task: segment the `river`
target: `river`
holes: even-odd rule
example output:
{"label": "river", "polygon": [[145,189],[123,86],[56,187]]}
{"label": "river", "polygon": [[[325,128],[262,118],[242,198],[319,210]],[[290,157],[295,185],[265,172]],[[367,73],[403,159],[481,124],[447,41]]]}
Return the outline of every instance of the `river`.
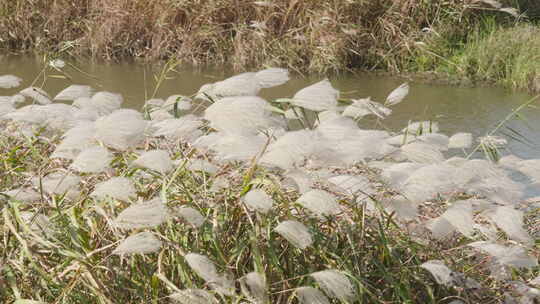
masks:
{"label": "river", "polygon": [[[24,79],[20,88],[1,91],[1,95],[13,95],[19,90],[32,84],[42,87],[52,96],[71,84],[88,84],[96,89],[121,93],[125,98],[124,107],[140,110],[145,100],[151,97],[166,98],[172,94],[193,95],[203,84],[220,80],[235,74],[227,68],[198,68],[183,66],[168,74],[168,78],[162,82],[154,97],[155,81],[162,69],[161,64],[144,64],[132,62],[113,63],[77,62],[66,61],[67,65],[62,70],[70,79],[58,77],[63,74],[48,68],[46,78],[42,72],[45,65],[40,57],[29,56],[0,56],[0,75],[12,74]],[[470,132],[477,136],[481,136],[489,132],[514,109],[532,98],[527,93],[509,91],[502,88],[482,86],[478,87],[459,87],[436,84],[430,84],[409,80],[411,90],[404,102],[393,107],[393,113],[379,127],[397,131],[406,126],[409,120],[434,120],[439,122],[442,133],[449,135],[459,132]],[[509,143],[507,151],[523,158],[540,158],[540,109],[530,106],[521,112],[521,119],[513,119],[498,134],[506,137]],[[350,73],[329,78],[333,86],[340,91],[343,98],[361,98],[371,96],[373,100],[382,102],[391,91],[406,80],[400,78]],[[285,97],[292,97],[296,91],[321,79],[321,76],[309,76],[293,75],[291,80],[284,85],[262,91],[261,95],[268,100]],[[362,127],[374,127],[374,119],[361,122]]]}

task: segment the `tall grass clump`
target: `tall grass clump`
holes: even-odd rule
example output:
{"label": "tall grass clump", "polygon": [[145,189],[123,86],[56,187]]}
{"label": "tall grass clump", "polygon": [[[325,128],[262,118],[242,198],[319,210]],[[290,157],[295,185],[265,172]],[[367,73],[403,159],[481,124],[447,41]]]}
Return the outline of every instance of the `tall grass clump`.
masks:
{"label": "tall grass clump", "polygon": [[464,48],[450,59],[455,65],[451,64],[447,67],[457,74],[478,81],[486,81],[502,85],[510,88],[525,89],[540,92],[540,27],[527,24],[521,24],[511,28],[500,28],[495,26],[487,32],[476,31],[470,38]]}

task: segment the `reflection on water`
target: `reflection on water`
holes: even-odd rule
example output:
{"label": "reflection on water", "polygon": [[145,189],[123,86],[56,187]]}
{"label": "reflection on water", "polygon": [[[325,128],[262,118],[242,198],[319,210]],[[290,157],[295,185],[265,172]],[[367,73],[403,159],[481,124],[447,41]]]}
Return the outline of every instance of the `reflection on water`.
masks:
{"label": "reflection on water", "polygon": [[[404,127],[409,120],[424,120],[431,119],[440,122],[441,132],[449,135],[458,132],[471,132],[477,136],[484,135],[491,130],[514,109],[532,97],[524,93],[510,92],[501,88],[462,88],[440,85],[430,85],[411,82],[410,94],[404,102],[393,107],[394,113],[383,122],[382,127],[396,131]],[[21,89],[34,83],[39,86],[44,85],[44,89],[53,96],[61,90],[71,84],[87,84],[97,89],[121,93],[125,99],[124,107],[140,109],[146,99],[152,97],[157,77],[161,71],[161,66],[157,64],[146,65],[128,62],[118,63],[80,63],[75,64],[83,73],[69,65],[64,69],[71,80],[56,78],[55,73],[45,79],[41,73],[44,66],[40,59],[30,56],[0,57],[0,74],[13,74],[24,79]],[[540,158],[540,127],[539,110],[531,107],[522,112],[524,120],[514,120],[503,130],[508,136],[510,151],[523,158]],[[234,74],[227,69],[212,68],[196,69],[189,67],[181,67],[169,74],[170,78],[163,81],[155,97],[164,98],[174,94],[192,95],[205,83],[218,81]],[[353,75],[349,74],[330,78],[333,86],[341,91],[344,98],[359,98],[371,96],[373,100],[382,102],[390,91],[402,83],[404,79],[367,75]],[[287,84],[271,89],[263,89],[262,96],[270,100],[275,98],[290,97],[298,90],[321,79],[321,77],[294,77]],[[1,90],[0,95],[13,95],[18,90]],[[365,127],[374,127],[374,120],[361,123]],[[515,132],[524,136],[527,140],[519,139]]]}

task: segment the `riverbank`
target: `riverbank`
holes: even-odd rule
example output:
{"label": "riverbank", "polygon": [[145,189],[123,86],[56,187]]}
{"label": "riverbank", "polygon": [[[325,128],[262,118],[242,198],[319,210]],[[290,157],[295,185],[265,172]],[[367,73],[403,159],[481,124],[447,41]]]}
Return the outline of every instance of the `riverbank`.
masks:
{"label": "riverbank", "polygon": [[[50,1],[7,1],[0,5],[0,30],[0,49],[12,52],[32,51],[64,57],[86,56],[103,60],[120,60],[133,57],[151,61],[175,58],[190,64],[226,64],[239,71],[262,66],[280,66],[301,72],[320,73],[339,72],[352,69],[381,70],[393,73],[435,71],[445,77],[466,77],[474,81],[486,80],[514,88],[540,90],[538,83],[539,68],[533,64],[524,66],[518,62],[498,57],[497,52],[484,54],[473,49],[484,50],[491,45],[487,41],[482,44],[482,38],[491,35],[495,41],[500,41],[511,31],[539,31],[532,24],[538,20],[540,5],[532,0],[501,1],[501,6],[485,1],[331,1],[321,2],[299,1],[202,1],[193,3],[164,0],[154,1],[116,1],[109,3],[91,0],[76,3],[72,0]],[[526,46],[534,35],[512,35],[516,44]],[[483,65],[493,68],[493,60],[502,60],[507,63],[486,76]],[[496,30],[488,26],[491,22],[496,25]],[[530,62],[530,57],[524,56],[524,62]]]}

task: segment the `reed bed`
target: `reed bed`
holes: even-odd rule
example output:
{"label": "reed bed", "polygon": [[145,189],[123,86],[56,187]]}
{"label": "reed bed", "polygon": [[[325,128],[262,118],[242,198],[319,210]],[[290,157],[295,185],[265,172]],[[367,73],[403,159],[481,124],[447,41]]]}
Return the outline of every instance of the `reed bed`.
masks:
{"label": "reed bed", "polygon": [[[391,112],[393,106],[406,100],[410,87],[405,83],[389,93],[383,104],[366,98],[343,101],[327,79],[298,91],[293,97],[268,102],[256,96],[261,88],[280,85],[289,79],[287,70],[274,68],[239,75],[203,86],[195,96],[174,95],[166,99],[151,98],[142,112],[121,108],[122,96],[109,92],[96,92],[88,86],[72,85],[51,99],[43,88],[31,87],[0,100],[0,203],[2,215],[0,219],[0,297],[4,302],[27,303],[467,303],[493,303],[504,300],[534,303],[540,295],[538,265],[539,210],[537,197],[525,197],[525,186],[537,187],[539,160],[522,160],[512,155],[499,156],[507,140],[496,133],[503,125],[537,100],[533,98],[502,121],[492,132],[474,142],[471,133],[459,133],[449,137],[441,133],[436,121],[413,122],[396,132],[358,128],[356,121],[372,115],[380,125]],[[11,75],[0,76],[0,88],[18,87],[20,79]],[[192,107],[206,105],[204,118],[188,114]],[[43,72],[63,70],[62,61],[51,61]],[[445,158],[448,149],[463,150],[463,157]],[[289,128],[291,119],[304,126],[296,130]],[[511,171],[528,179],[512,179]]]}

